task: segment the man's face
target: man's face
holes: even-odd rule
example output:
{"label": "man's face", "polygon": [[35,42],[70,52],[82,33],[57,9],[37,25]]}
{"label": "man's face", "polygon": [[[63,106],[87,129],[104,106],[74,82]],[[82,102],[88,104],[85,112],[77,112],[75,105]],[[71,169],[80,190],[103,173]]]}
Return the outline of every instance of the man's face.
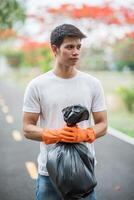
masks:
{"label": "man's face", "polygon": [[55,47],[55,52],[54,52],[56,56],[57,61],[62,65],[68,66],[72,66],[76,65],[79,59],[81,46],[81,40],[77,38],[72,38],[69,37],[65,38],[63,42],[60,47],[61,48]]}

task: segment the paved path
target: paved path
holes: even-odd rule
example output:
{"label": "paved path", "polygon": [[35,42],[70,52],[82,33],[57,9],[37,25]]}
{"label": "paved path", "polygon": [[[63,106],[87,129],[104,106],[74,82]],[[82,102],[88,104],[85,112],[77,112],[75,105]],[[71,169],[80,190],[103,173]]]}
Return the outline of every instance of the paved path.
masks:
{"label": "paved path", "polygon": [[[23,90],[16,85],[11,82],[5,82],[0,79],[0,200],[34,200],[34,195],[36,172],[36,159],[39,149],[39,143],[37,142],[30,141],[24,138],[20,132],[21,128],[21,111],[23,99]],[[96,174],[98,182],[97,191],[98,200],[134,200],[134,146],[108,134],[104,137],[99,139],[95,142],[96,152],[98,163],[96,167]]]}

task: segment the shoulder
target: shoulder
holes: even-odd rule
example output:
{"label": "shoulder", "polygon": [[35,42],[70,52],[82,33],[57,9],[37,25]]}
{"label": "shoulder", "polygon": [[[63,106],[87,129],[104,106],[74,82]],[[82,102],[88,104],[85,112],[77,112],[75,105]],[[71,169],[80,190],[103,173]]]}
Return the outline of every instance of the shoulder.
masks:
{"label": "shoulder", "polygon": [[100,80],[94,76],[93,76],[90,74],[86,72],[79,71],[80,77],[88,81],[89,83],[93,84],[97,85],[95,84],[100,84]]}
{"label": "shoulder", "polygon": [[46,84],[44,83],[48,81],[46,80],[50,80],[52,73],[51,69],[50,71],[49,71],[34,78],[28,83],[28,87],[36,87],[34,88],[38,87],[36,88],[41,87],[39,86]]}
{"label": "shoulder", "polygon": [[99,79],[94,76],[93,76],[90,74],[85,72],[81,72],[80,70],[79,74],[80,72],[81,82],[86,84],[90,90],[93,96],[98,95],[96,94],[101,93],[103,92],[103,88],[102,84]]}

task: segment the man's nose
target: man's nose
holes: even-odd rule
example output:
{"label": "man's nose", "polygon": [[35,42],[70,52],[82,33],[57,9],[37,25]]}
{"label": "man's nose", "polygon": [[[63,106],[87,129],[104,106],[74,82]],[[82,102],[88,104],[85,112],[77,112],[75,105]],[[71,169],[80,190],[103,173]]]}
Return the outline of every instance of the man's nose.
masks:
{"label": "man's nose", "polygon": [[73,50],[73,55],[79,55],[79,49],[75,48]]}

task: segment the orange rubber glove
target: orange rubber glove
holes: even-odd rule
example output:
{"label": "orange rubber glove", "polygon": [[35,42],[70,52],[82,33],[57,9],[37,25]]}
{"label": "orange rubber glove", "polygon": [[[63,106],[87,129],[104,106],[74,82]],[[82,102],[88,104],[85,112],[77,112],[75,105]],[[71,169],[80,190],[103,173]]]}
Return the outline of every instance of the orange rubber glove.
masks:
{"label": "orange rubber glove", "polygon": [[54,130],[44,129],[44,131],[42,133],[42,138],[43,142],[47,143],[45,144],[50,144],[60,142],[73,143],[75,139],[75,136],[71,134],[73,133],[66,131],[62,129]]}
{"label": "orange rubber glove", "polygon": [[[75,137],[75,141],[74,139],[73,143],[76,142],[74,143],[87,142],[91,143],[96,139],[96,135],[93,129],[93,128],[82,129],[78,126],[70,127],[66,126],[63,130],[64,130],[71,133],[73,138],[74,137]],[[72,143],[72,142],[73,141],[69,142]]]}

